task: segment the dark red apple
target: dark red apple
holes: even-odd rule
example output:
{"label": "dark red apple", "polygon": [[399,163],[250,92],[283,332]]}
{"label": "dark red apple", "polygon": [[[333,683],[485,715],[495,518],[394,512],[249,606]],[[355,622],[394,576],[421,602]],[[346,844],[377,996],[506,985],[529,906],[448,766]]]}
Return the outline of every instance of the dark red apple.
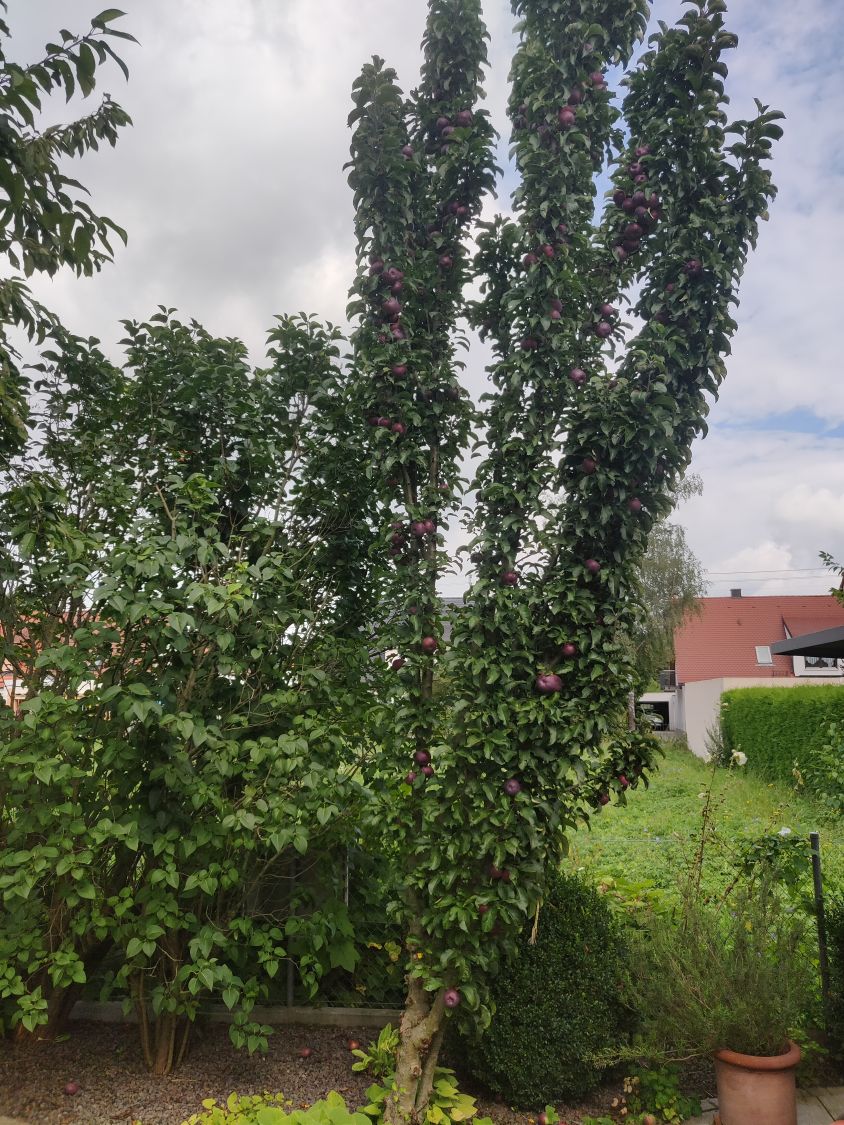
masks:
{"label": "dark red apple", "polygon": [[473,115],[472,111],[467,109],[468,110],[461,110],[456,114],[455,119],[456,124],[460,127],[467,127],[471,125],[473,121]]}
{"label": "dark red apple", "polygon": [[434,770],[432,766],[427,765],[422,768],[422,773],[425,778],[428,779],[434,776]]}
{"label": "dark red apple", "polygon": [[411,533],[418,538],[422,538],[426,533],[424,521],[413,521],[410,526]]}
{"label": "dark red apple", "polygon": [[377,425],[382,428],[386,429],[391,427],[391,420],[388,418],[382,416],[377,419]]}
{"label": "dark red apple", "polygon": [[303,1047],[299,1049],[298,1054],[301,1059],[306,1059],[310,1057],[314,1053],[310,1047]]}
{"label": "dark red apple", "polygon": [[405,434],[407,429],[404,423],[397,421],[392,424],[391,429],[392,432],[400,436]]}
{"label": "dark red apple", "polygon": [[569,378],[575,383],[579,385],[585,382],[587,378],[587,374],[583,369],[577,368],[573,368],[569,373]]}
{"label": "dark red apple", "polygon": [[396,323],[392,323],[390,326],[392,336],[398,340],[405,340],[407,334],[402,326]]}
{"label": "dark red apple", "polygon": [[65,1084],[63,1091],[66,1096],[74,1096],[79,1093],[80,1089],[78,1082],[74,1081],[70,1081]]}
{"label": "dark red apple", "polygon": [[598,88],[602,88],[606,85],[605,78],[602,72],[598,71],[590,73],[589,79],[593,87]]}
{"label": "dark red apple", "polygon": [[571,106],[575,106],[580,105],[583,101],[583,92],[578,87],[574,87],[571,92],[568,98],[568,104]]}
{"label": "dark red apple", "polygon": [[406,375],[408,369],[406,364],[394,364],[391,370],[393,375],[397,377],[402,377]]}
{"label": "dark red apple", "polygon": [[609,803],[610,799],[609,794],[603,793],[599,796],[598,801],[601,806],[605,806]]}
{"label": "dark red apple", "polygon": [[600,306],[600,314],[605,319],[611,320],[617,316],[617,310],[611,304],[605,303]]}
{"label": "dark red apple", "polygon": [[440,269],[445,270],[451,269],[453,265],[453,259],[450,255],[444,254],[439,257],[438,262]]}
{"label": "dark red apple", "polygon": [[557,231],[559,235],[563,238],[568,234],[569,229],[567,223],[562,222],[557,225]]}
{"label": "dark red apple", "polygon": [[404,780],[406,784],[411,785],[415,782],[417,776],[416,772],[411,770],[406,775]]}
{"label": "dark red apple", "polygon": [[549,695],[562,691],[563,683],[559,675],[552,673],[538,675],[535,682],[536,687],[540,694]]}
{"label": "dark red apple", "polygon": [[553,321],[558,321],[561,319],[562,315],[561,311],[556,309],[551,309],[549,313],[549,318]]}
{"label": "dark red apple", "polygon": [[361,1046],[360,1042],[354,1039],[350,1039],[347,1044],[349,1050],[352,1051],[359,1050]]}
{"label": "dark red apple", "polygon": [[702,263],[700,260],[694,258],[687,261],[683,267],[683,271],[690,277],[698,277],[702,272],[703,268]]}
{"label": "dark red apple", "polygon": [[515,587],[518,583],[519,578],[518,573],[514,570],[508,570],[503,573],[501,581],[504,586],[511,587]]}
{"label": "dark red apple", "polygon": [[440,131],[443,138],[450,138],[454,134],[455,130],[454,126],[448,125]]}
{"label": "dark red apple", "polygon": [[586,560],[584,565],[589,573],[596,576],[601,570],[601,566],[599,562],[591,558]]}
{"label": "dark red apple", "polygon": [[644,172],[634,177],[634,182],[641,185],[647,183],[648,177]]}
{"label": "dark red apple", "polygon": [[412,616],[416,616],[418,613],[418,606],[413,605],[408,608],[408,613]]}
{"label": "dark red apple", "polygon": [[397,656],[392,660],[391,665],[392,670],[397,671],[404,667],[406,663],[405,659],[401,656]]}
{"label": "dark red apple", "polygon": [[641,157],[646,156],[651,154],[652,150],[650,145],[646,144],[636,148],[635,153],[636,157]]}
{"label": "dark red apple", "polygon": [[482,903],[477,904],[477,912],[482,915],[488,912],[490,908],[488,904]]}
{"label": "dark red apple", "polygon": [[411,159],[414,155],[414,150],[412,146],[408,144],[402,147],[401,152],[406,159]]}
{"label": "dark red apple", "polygon": [[635,207],[638,208],[645,206],[647,199],[645,195],[642,191],[636,191],[631,197]]}
{"label": "dark red apple", "polygon": [[614,248],[613,253],[617,260],[621,262],[625,261],[628,256],[628,253],[623,247],[619,246]]}
{"label": "dark red apple", "polygon": [[625,789],[629,787],[630,783],[628,779],[625,774],[620,774],[618,780],[622,788]]}
{"label": "dark red apple", "polygon": [[390,267],[386,272],[387,279],[391,282],[395,282],[403,280],[404,276],[404,272],[396,267]]}
{"label": "dark red apple", "polygon": [[456,989],[452,988],[446,990],[443,997],[445,1006],[450,1009],[456,1008],[461,1002],[462,998],[460,992]]}
{"label": "dark red apple", "polygon": [[643,167],[639,162],[634,162],[629,165],[628,166],[627,170],[630,176],[634,178],[639,175],[643,173]]}
{"label": "dark red apple", "polygon": [[552,310],[559,311],[561,312],[563,308],[563,302],[558,298],[552,298],[549,303]]}
{"label": "dark red apple", "polygon": [[600,321],[595,327],[595,333],[599,338],[604,339],[608,338],[613,333],[613,327],[608,321]]}
{"label": "dark red apple", "polygon": [[521,791],[522,787],[521,783],[515,778],[506,780],[503,787],[506,794],[511,797],[518,795]]}
{"label": "dark red apple", "polygon": [[424,526],[426,534],[433,534],[436,530],[436,525],[434,521],[429,518],[424,521]]}
{"label": "dark red apple", "polygon": [[641,238],[645,232],[639,223],[634,222],[629,224],[624,228],[623,235],[626,240],[637,240]]}
{"label": "dark red apple", "polygon": [[553,258],[555,252],[554,247],[550,244],[544,244],[541,248],[542,252],[546,258]]}
{"label": "dark red apple", "polygon": [[636,206],[633,201],[631,197],[626,197],[622,205],[622,210],[629,214],[634,212]]}
{"label": "dark red apple", "polygon": [[596,471],[597,463],[592,457],[585,457],[581,463],[581,469],[585,474],[590,475]]}
{"label": "dark red apple", "polygon": [[532,337],[526,337],[521,340],[520,346],[524,350],[535,350],[538,346],[538,341]]}
{"label": "dark red apple", "polygon": [[418,765],[423,766],[430,764],[430,755],[427,751],[419,749],[415,752],[414,759]]}
{"label": "dark red apple", "polygon": [[563,645],[562,650],[563,656],[567,658],[573,658],[577,653],[577,646],[571,642],[567,642]]}
{"label": "dark red apple", "polygon": [[642,511],[643,506],[642,502],[639,498],[635,497],[629,500],[628,505],[629,510],[634,513],[638,513]]}
{"label": "dark red apple", "polygon": [[549,1125],[548,1115],[544,1111],[537,1115],[537,1125]]}
{"label": "dark red apple", "polygon": [[450,125],[450,119],[446,117],[442,116],[437,119],[436,124],[436,129],[440,132],[448,126]]}
{"label": "dark red apple", "polygon": [[422,639],[421,646],[423,652],[427,654],[432,654],[436,652],[438,648],[438,642],[436,638],[431,636],[427,636]]}
{"label": "dark red apple", "polygon": [[537,263],[539,259],[534,253],[528,252],[523,256],[522,263],[525,268],[529,268]]}
{"label": "dark red apple", "polygon": [[384,262],[379,260],[374,262],[370,265],[369,272],[370,276],[375,276],[381,274],[384,269]]}
{"label": "dark red apple", "polygon": [[612,197],[614,202],[618,207],[622,207],[624,202],[627,197],[625,191],[621,189],[619,189],[614,192]]}
{"label": "dark red apple", "polygon": [[558,119],[561,126],[566,129],[570,128],[575,124],[576,116],[574,109],[570,107],[563,107],[558,112]]}

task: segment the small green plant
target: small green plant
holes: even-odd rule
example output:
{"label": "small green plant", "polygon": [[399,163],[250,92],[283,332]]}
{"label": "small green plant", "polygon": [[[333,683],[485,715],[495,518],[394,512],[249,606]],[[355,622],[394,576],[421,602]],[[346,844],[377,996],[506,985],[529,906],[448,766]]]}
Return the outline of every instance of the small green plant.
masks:
{"label": "small green plant", "polygon": [[374,1078],[383,1078],[395,1071],[396,1054],[399,1042],[399,1033],[389,1023],[380,1033],[377,1039],[365,1050],[357,1048],[351,1052],[359,1060],[352,1064],[352,1070],[358,1072],[371,1071]]}
{"label": "small green plant", "polygon": [[232,1092],[223,1107],[213,1099],[203,1101],[204,1112],[190,1117],[183,1125],[371,1125],[370,1120],[360,1112],[351,1112],[339,1093],[332,1091],[323,1099],[306,1108],[293,1108],[293,1103],[282,1094],[267,1094],[255,1096],[241,1096]]}
{"label": "small green plant", "polygon": [[[453,1071],[439,1066],[434,1073],[432,1089],[423,1121],[424,1125],[449,1125],[474,1118],[474,1125],[493,1125],[490,1118],[476,1118],[477,1110],[475,1098],[460,1091]],[[391,1074],[390,1081],[382,1084],[373,1084],[367,1091],[368,1104],[360,1111],[367,1116],[367,1125],[371,1125],[370,1120],[380,1122],[390,1099],[396,1094],[395,1078]]]}
{"label": "small green plant", "polygon": [[680,1089],[678,1073],[674,1067],[659,1067],[652,1069],[642,1067],[634,1069],[624,1080],[625,1101],[628,1115],[652,1114],[661,1122],[677,1125],[701,1112],[700,1100],[683,1096]]}

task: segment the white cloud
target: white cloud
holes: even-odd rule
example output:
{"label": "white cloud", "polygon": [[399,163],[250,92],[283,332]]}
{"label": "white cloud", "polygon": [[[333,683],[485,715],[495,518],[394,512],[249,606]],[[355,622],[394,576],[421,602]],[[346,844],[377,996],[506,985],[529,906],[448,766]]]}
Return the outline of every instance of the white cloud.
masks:
{"label": "white cloud", "polygon": [[[353,265],[352,204],[342,167],[348,156],[349,90],[363,62],[377,52],[395,66],[405,91],[416,81],[426,1],[314,0],[144,0],[131,6],[124,24],[143,44],[123,49],[132,73],[127,87],[115,69],[104,84],[136,119],[114,150],[102,150],[72,169],[92,190],[96,206],[129,229],[130,244],[98,278],[80,281],[66,274],[33,287],[79,333],[119,339],[118,318],[148,316],[158,303],[173,305],[222,335],[239,335],[260,355],[274,313],[304,309],[342,321]],[[753,94],[788,113],[772,170],[781,190],[743,280],[738,332],[722,399],[713,409],[711,437],[697,447],[693,467],[705,480],[705,493],[680,512],[694,549],[709,568],[760,570],[778,556],[794,568],[816,566],[821,547],[844,557],[840,496],[844,494],[841,440],[725,426],[802,408],[832,423],[844,421],[844,380],[840,380],[838,269],[844,257],[844,165],[840,157],[840,107],[844,99],[844,21],[831,0],[777,0],[751,5],[735,0],[728,21],[742,41],[729,60],[731,110],[737,117],[753,114]],[[80,27],[103,6],[100,0],[42,0],[11,5],[14,58],[34,57],[59,26]],[[485,0],[493,68],[486,84],[494,122],[506,138],[505,106],[512,19],[508,0]],[[466,381],[474,395],[484,389],[485,348],[473,348]],[[671,22],[685,10],[679,0],[659,0],[654,14]],[[825,579],[791,581],[787,589],[823,592]],[[729,579],[711,591],[728,592]]]}

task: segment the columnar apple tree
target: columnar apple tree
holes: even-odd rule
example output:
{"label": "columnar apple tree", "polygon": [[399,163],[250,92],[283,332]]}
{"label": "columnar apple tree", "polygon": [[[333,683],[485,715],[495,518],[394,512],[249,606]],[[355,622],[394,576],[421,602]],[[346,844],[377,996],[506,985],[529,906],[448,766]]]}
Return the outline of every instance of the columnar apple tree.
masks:
{"label": "columnar apple tree", "polygon": [[[674,29],[661,24],[646,53],[630,64],[650,17],[647,0],[513,0],[521,34],[511,74],[512,153],[519,175],[512,217],[478,224],[474,258],[468,238],[494,174],[490,120],[478,105],[486,45],[479,0],[430,0],[420,86],[406,98],[380,58],[365,68],[354,89],[352,163],[359,255],[354,301],[357,406],[368,423],[366,457],[383,518],[382,563],[391,573],[381,644],[396,651],[394,685],[382,705],[385,771],[393,783],[384,826],[403,861],[395,910],[407,923],[409,986],[390,1120],[417,1120],[427,1104],[446,1012],[483,1026],[490,1016],[484,984],[541,901],[546,873],[565,851],[566,833],[644,780],[652,755],[647,739],[628,727],[625,703],[636,676],[631,634],[637,611],[636,572],[653,522],[663,516],[725,372],[738,281],[774,188],[765,167],[780,115],[760,105],[754,120],[727,123],[724,56],[737,42],[724,26],[724,0],[694,0]],[[477,437],[482,453],[468,505],[474,580],[446,644],[436,582],[451,563],[443,549],[442,528],[460,500],[461,468]],[[454,327],[463,312],[493,345],[492,390],[477,416],[458,380]],[[480,283],[481,299],[464,305],[463,287],[471,277]]]}

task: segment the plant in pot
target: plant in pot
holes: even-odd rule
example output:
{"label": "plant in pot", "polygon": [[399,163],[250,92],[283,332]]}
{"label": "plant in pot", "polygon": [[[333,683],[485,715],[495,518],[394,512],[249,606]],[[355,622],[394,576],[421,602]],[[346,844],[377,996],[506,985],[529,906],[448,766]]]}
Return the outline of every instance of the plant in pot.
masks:
{"label": "plant in pot", "polygon": [[812,963],[807,951],[807,924],[783,896],[772,873],[764,870],[733,884],[726,895],[714,903],[701,897],[699,879],[690,879],[675,913],[658,916],[634,938],[636,971],[630,984],[643,1022],[638,1048],[651,1057],[681,1059],[712,1055],[715,1063],[721,1125],[796,1125],[795,1071],[801,1051],[789,1036],[799,1024],[806,997],[812,986]]}

